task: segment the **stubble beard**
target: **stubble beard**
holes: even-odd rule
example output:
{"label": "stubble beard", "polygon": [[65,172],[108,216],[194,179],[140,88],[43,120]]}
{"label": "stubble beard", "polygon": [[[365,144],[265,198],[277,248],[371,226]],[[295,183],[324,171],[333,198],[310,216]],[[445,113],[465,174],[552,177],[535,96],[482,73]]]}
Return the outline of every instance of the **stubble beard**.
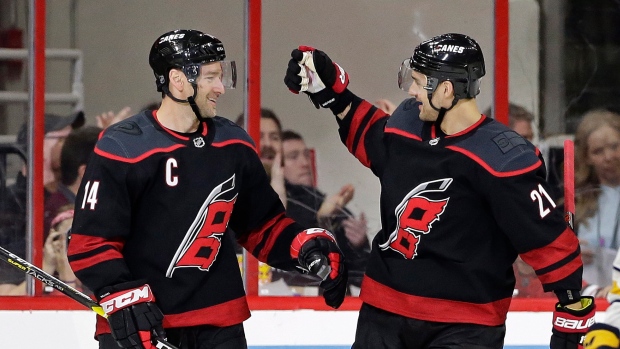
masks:
{"label": "stubble beard", "polygon": [[419,118],[423,121],[428,122],[432,122],[436,120],[438,115],[434,115],[434,113],[426,108],[423,108],[420,112]]}
{"label": "stubble beard", "polygon": [[202,118],[213,118],[215,115],[216,117],[216,109],[208,105],[207,104],[204,108],[200,108],[200,113]]}
{"label": "stubble beard", "polygon": [[217,115],[217,111],[216,107],[210,105],[210,101],[208,96],[203,97],[203,103],[199,103],[199,109],[201,117],[205,119],[214,117]]}

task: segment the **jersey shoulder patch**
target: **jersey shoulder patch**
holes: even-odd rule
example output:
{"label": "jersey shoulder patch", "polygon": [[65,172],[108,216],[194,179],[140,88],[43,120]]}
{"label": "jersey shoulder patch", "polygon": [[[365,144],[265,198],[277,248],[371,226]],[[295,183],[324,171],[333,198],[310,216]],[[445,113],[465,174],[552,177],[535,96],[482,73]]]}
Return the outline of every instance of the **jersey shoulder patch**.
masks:
{"label": "jersey shoulder patch", "polygon": [[213,118],[213,120],[216,130],[212,145],[217,147],[237,143],[246,145],[255,150],[256,146],[254,142],[247,132],[241,127],[227,118],[217,116]]}
{"label": "jersey shoulder patch", "polygon": [[419,107],[420,103],[414,98],[410,98],[403,101],[392,114],[386,123],[385,132],[390,133],[394,133],[415,138],[421,138],[422,129],[424,124],[419,117],[420,112]]}
{"label": "jersey shoulder patch", "polygon": [[96,145],[95,152],[102,156],[116,160],[127,162],[136,162],[156,152],[165,152],[185,145],[175,142],[155,128],[154,120],[148,119],[153,117],[149,113],[153,111],[144,111],[111,126],[106,129]]}
{"label": "jersey shoulder patch", "polygon": [[516,175],[530,171],[535,169],[542,165],[537,148],[514,131],[502,124],[492,119],[488,119],[469,137],[464,137],[452,145],[447,147],[464,154],[476,161],[488,171],[495,176],[504,177]]}

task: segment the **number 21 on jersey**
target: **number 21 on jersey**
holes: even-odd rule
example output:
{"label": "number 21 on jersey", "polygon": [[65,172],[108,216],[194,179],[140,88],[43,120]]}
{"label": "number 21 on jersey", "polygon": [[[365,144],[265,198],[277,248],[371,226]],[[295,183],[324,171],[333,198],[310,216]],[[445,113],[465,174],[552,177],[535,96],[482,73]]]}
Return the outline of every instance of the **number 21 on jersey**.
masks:
{"label": "number 21 on jersey", "polygon": [[550,210],[549,205],[553,208],[555,208],[556,204],[549,195],[541,184],[538,184],[538,188],[530,192],[530,197],[533,201],[538,203],[540,217],[543,218],[549,214]]}
{"label": "number 21 on jersey", "polygon": [[99,185],[99,181],[88,181],[85,186],[84,195],[81,206],[81,209],[85,209],[88,205],[90,210],[94,210],[97,202],[97,196]]}

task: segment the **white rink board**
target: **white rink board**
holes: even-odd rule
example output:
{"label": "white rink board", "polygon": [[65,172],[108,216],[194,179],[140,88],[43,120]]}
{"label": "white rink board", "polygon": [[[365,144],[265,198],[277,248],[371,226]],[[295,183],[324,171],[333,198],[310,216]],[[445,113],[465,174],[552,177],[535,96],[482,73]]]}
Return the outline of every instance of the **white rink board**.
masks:
{"label": "white rink board", "polygon": [[[307,349],[319,346],[323,349],[340,349],[349,348],[353,341],[358,312],[352,311],[332,311],[292,310],[290,311],[254,311],[252,317],[244,324],[250,349],[280,348]],[[2,348],[6,348],[87,349],[98,349],[97,343],[92,337],[94,329],[94,314],[89,311],[44,311],[0,311],[0,336],[3,342]],[[551,331],[551,312],[511,312],[508,316],[505,348],[516,349],[535,349],[547,347]],[[602,313],[597,313],[597,318],[601,319]]]}

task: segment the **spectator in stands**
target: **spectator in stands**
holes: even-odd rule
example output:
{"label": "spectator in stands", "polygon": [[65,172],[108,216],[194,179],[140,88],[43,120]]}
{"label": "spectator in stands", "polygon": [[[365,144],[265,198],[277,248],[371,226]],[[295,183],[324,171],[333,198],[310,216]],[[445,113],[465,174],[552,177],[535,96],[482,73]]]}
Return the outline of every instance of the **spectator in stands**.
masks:
{"label": "spectator in stands", "polygon": [[[102,129],[104,129],[111,125],[123,120],[133,115],[131,107],[126,106],[116,113],[111,110],[107,112],[104,112],[96,116],[95,117],[97,126]],[[160,102],[151,102],[140,109],[143,110],[156,110],[160,107]]]}
{"label": "spectator in stands", "polygon": [[48,217],[55,217],[58,213],[61,207],[74,204],[76,195],[90,155],[95,147],[99,135],[102,129],[95,126],[86,126],[79,129],[73,130],[66,138],[63,142],[60,158],[60,164],[61,182],[57,187],[57,191],[53,193],[45,200],[44,211],[44,231],[48,231],[51,226],[51,219]]}
{"label": "spectator in stands", "polygon": [[619,229],[620,209],[620,113],[606,109],[596,109],[588,112],[584,115],[576,131],[575,138],[575,164],[576,228],[581,244],[582,255],[584,266],[584,281],[596,285],[600,288],[599,295],[604,296],[610,288],[611,282],[612,264],[620,243]]}
{"label": "spectator in stands", "polygon": [[[534,138],[534,134],[532,124],[534,120],[533,114],[523,107],[519,105],[513,103],[509,103],[509,109],[508,113],[509,127],[516,132],[529,141],[532,142]],[[488,108],[484,113],[487,117],[494,117],[492,108]]]}
{"label": "spectator in stands", "polygon": [[[60,182],[60,178],[55,177],[52,165],[52,149],[69,134],[71,130],[79,128],[85,124],[85,120],[84,113],[80,111],[67,117],[63,117],[52,114],[45,114],[45,133],[43,150],[44,166],[44,185],[47,193],[52,193],[56,191],[57,187]],[[26,136],[26,129],[23,125],[18,138],[22,136],[23,140],[18,139],[18,142],[27,143]]]}
{"label": "spectator in stands", "polygon": [[[26,248],[26,242],[25,238],[26,230],[27,186],[28,182],[27,177],[28,171],[25,163],[15,179],[15,183],[5,188],[4,201],[1,205],[3,209],[0,225],[0,244],[14,253],[21,256],[25,256]],[[69,116],[64,117],[53,114],[45,114],[45,133],[43,145],[43,156],[44,160],[43,169],[44,184],[45,188],[44,199],[56,191],[59,178],[55,177],[52,168],[52,149],[69,134],[71,130],[82,126],[86,122],[83,112],[78,112]],[[4,263],[0,263],[0,283],[19,284],[25,278],[23,273]],[[27,155],[28,149],[27,125],[23,123],[17,135],[17,147]]]}
{"label": "spectator in stands", "polygon": [[[349,272],[349,285],[360,286],[370,251],[370,246],[367,235],[367,223],[363,212],[357,218],[345,206],[354,196],[355,188],[349,184],[342,187],[339,192],[328,196],[315,187],[310,152],[301,135],[293,131],[287,130],[282,133],[282,144],[284,163],[283,173],[286,183],[287,206],[286,211],[288,216],[305,225],[322,227],[334,233],[339,246],[343,252]],[[317,285],[316,279],[310,279],[291,273],[278,272],[273,276],[284,277],[287,284],[296,286]]]}
{"label": "spectator in stands", "polygon": [[[277,116],[271,109],[261,108],[260,131],[260,159],[271,180],[271,186],[278,194],[282,203],[286,206],[286,191],[284,185],[284,180],[282,166],[282,143],[281,138],[282,128],[280,120]],[[244,127],[244,115],[240,114],[236,121],[237,125]]]}
{"label": "spectator in stands", "polygon": [[112,111],[104,112],[100,114],[95,116],[97,126],[102,129],[104,129],[113,124],[123,120],[134,114],[129,106],[124,106],[119,112],[115,113]]}
{"label": "spectator in stands", "polygon": [[[51,227],[44,246],[43,261],[43,269],[50,274],[67,284],[81,291],[85,291],[83,286],[73,272],[69,264],[67,253],[68,233],[71,227],[73,220],[73,204],[62,207],[54,218],[51,223]],[[48,286],[43,289],[47,293],[60,294],[59,292]]]}
{"label": "spectator in stands", "polygon": [[[67,234],[71,226],[73,218],[73,209],[72,205],[67,205],[56,215],[52,221],[52,227],[48,233],[45,242],[43,250],[43,260],[42,269],[49,274],[53,275],[74,288],[81,290],[82,286],[70,267],[67,256]],[[0,295],[26,295],[26,284],[25,277],[22,276],[19,282],[5,282],[0,285]],[[50,293],[55,293],[52,287],[46,287],[43,292]],[[20,273],[25,276],[24,272],[18,271]]]}

